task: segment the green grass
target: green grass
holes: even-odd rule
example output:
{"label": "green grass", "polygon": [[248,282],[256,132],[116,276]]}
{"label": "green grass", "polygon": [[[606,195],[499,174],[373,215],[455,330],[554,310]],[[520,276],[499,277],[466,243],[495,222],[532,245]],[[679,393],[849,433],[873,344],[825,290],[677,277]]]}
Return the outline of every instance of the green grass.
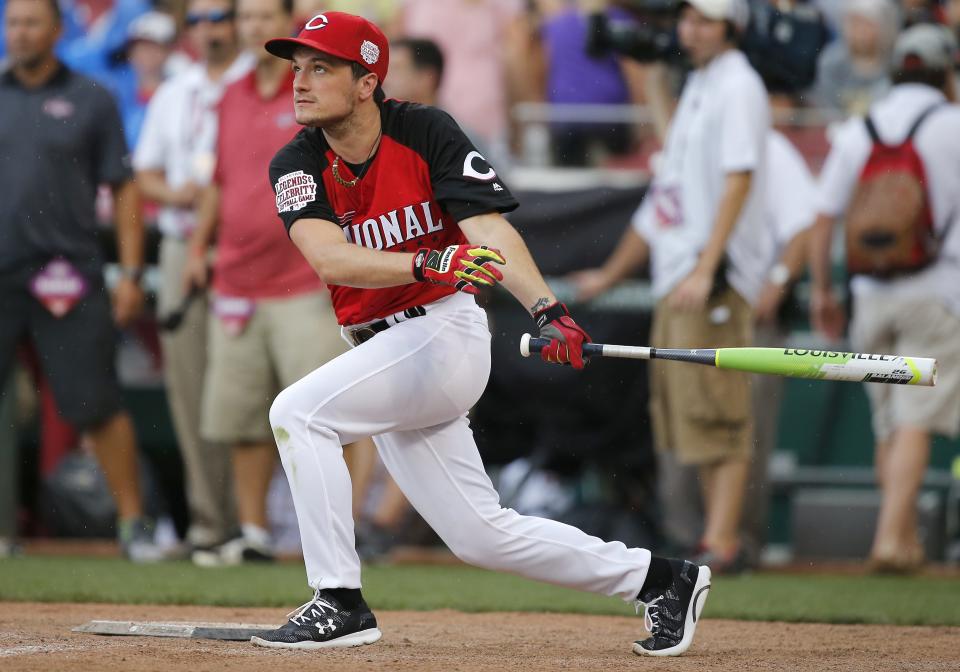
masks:
{"label": "green grass", "polygon": [[[301,564],[205,570],[184,562],[139,567],[117,559],[61,557],[23,557],[0,561],[0,601],[40,601],[218,605],[293,608],[310,597]],[[716,579],[706,611],[707,617],[804,622],[960,625],[960,583],[954,578],[901,578],[811,575],[786,575],[765,573],[747,577]],[[465,567],[427,566],[365,567],[364,594],[375,608],[425,610],[446,608],[472,612],[495,611],[565,612],[620,615],[633,614],[633,608],[617,600],[572,591],[513,577]]]}

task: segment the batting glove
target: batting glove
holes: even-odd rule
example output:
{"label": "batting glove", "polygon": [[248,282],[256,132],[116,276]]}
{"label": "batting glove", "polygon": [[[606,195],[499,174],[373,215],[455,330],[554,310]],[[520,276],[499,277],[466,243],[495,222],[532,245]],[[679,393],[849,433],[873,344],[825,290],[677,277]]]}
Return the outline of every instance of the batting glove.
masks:
{"label": "batting glove", "polygon": [[459,291],[477,295],[480,287],[490,287],[503,279],[502,273],[492,265],[506,263],[498,250],[484,246],[475,246],[465,244],[450,246],[442,250],[420,248],[413,258],[413,276],[418,281],[453,286]]}
{"label": "batting glove", "polygon": [[549,363],[570,364],[576,369],[583,369],[588,362],[583,356],[583,344],[592,342],[590,336],[573,320],[564,304],[557,302],[533,314],[541,338],[550,339],[550,343],[540,351],[543,360]]}

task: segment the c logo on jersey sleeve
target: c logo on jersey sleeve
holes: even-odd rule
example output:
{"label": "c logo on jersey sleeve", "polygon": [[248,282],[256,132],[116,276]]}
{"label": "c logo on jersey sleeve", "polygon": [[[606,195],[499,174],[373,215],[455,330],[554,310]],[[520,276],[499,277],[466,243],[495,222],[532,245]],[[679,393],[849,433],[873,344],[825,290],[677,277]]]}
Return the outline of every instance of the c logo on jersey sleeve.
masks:
{"label": "c logo on jersey sleeve", "polygon": [[277,213],[297,211],[315,200],[317,186],[313,176],[302,171],[295,171],[281,176],[275,184]]}
{"label": "c logo on jersey sleeve", "polygon": [[496,178],[496,173],[483,156],[475,150],[468,153],[464,161],[463,170],[463,176],[468,179],[486,182]]}

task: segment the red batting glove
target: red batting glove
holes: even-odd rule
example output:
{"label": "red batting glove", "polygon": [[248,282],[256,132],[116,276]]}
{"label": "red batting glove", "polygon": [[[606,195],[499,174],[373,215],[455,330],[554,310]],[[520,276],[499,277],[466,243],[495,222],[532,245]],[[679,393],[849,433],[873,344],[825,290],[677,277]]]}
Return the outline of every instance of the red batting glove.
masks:
{"label": "red batting glove", "polygon": [[539,336],[550,340],[550,344],[541,350],[541,358],[548,363],[570,364],[576,369],[583,369],[588,360],[583,357],[583,344],[592,342],[590,336],[573,320],[564,304],[557,302],[533,314],[539,330]]}
{"label": "red batting glove", "polygon": [[479,294],[479,288],[492,286],[503,279],[502,273],[492,265],[506,263],[498,250],[484,246],[464,244],[449,246],[441,251],[421,247],[413,258],[413,276],[418,281],[452,286],[461,291],[472,294]]}

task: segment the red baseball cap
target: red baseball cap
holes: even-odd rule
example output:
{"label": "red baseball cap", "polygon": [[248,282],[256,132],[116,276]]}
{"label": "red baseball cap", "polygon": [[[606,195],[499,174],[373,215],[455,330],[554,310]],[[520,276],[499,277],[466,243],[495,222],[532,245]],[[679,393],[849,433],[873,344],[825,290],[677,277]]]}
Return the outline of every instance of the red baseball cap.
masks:
{"label": "red baseball cap", "polygon": [[268,52],[278,57],[290,60],[295,49],[299,46],[305,46],[360,65],[378,76],[380,85],[384,82],[387,73],[389,60],[389,48],[387,39],[383,33],[376,25],[362,17],[346,13],[332,11],[319,14],[310,19],[296,38],[278,38],[267,41],[264,47]]}

